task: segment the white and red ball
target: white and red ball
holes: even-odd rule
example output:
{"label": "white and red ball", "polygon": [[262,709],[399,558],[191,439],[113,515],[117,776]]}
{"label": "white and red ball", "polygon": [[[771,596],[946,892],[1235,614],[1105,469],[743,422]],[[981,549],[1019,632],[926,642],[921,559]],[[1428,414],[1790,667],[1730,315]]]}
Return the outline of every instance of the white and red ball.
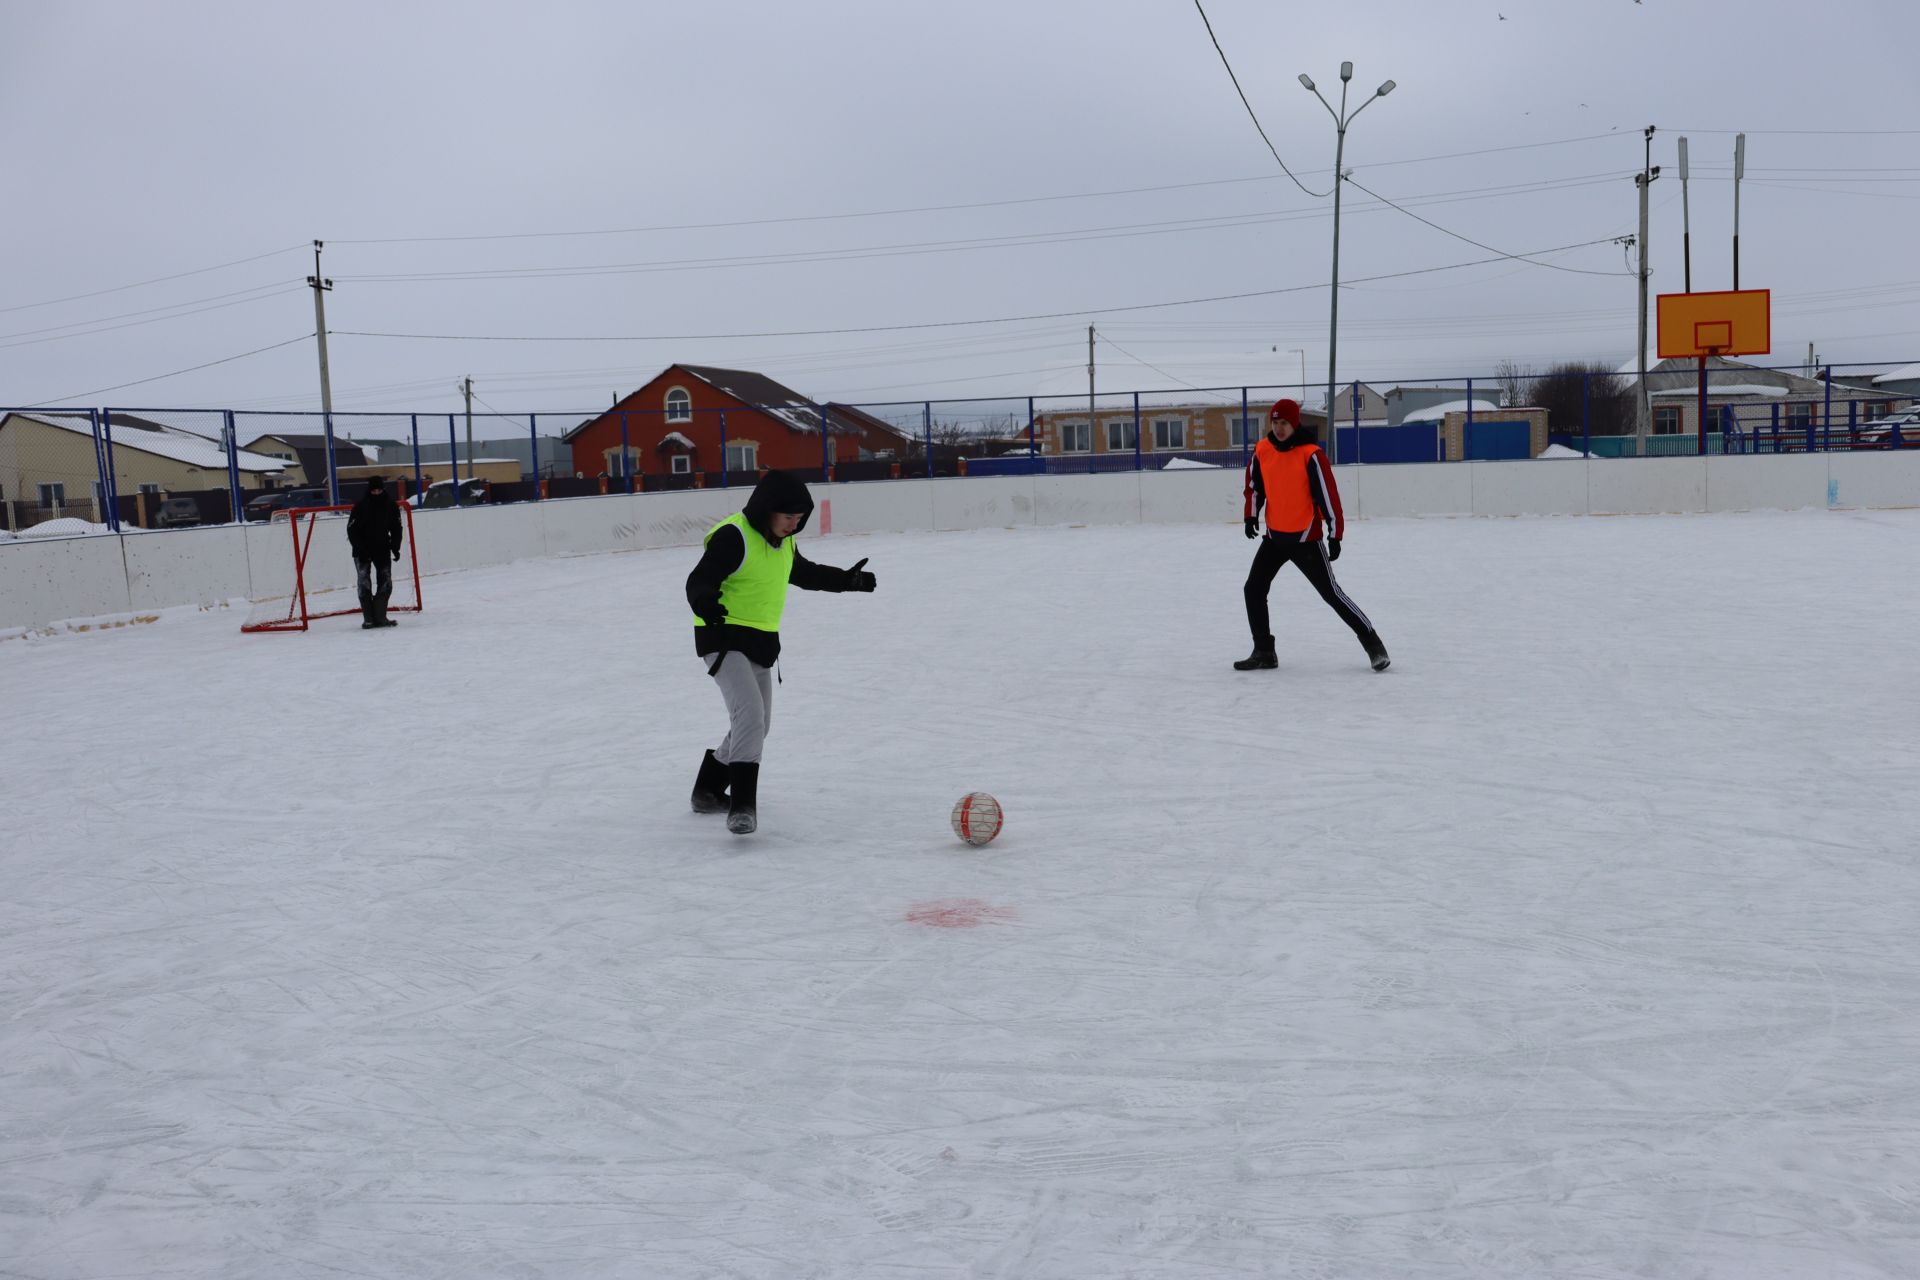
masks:
{"label": "white and red ball", "polygon": [[973,792],[964,796],[954,805],[951,815],[951,826],[960,839],[973,846],[984,846],[997,837],[1003,827],[1004,815],[999,802],[992,796],[984,792]]}

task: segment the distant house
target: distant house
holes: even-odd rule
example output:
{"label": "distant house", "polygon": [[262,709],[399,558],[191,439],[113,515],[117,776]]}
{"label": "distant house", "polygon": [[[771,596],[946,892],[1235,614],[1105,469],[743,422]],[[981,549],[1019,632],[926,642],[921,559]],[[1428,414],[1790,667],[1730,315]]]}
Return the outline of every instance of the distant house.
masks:
{"label": "distant house", "polygon": [[874,456],[900,445],[901,434],[873,416],[841,406],[822,405],[757,372],[675,363],[598,416],[587,419],[561,437],[571,448],[573,469],[587,476],[689,477],[725,471],[745,477],[771,468],[819,473],[822,467]]}
{"label": "distant house", "polygon": [[[1845,428],[1877,420],[1911,397],[1881,386],[1832,382],[1780,369],[1767,369],[1725,356],[1707,359],[1708,431],[1718,431],[1723,409],[1730,409],[1740,430],[1777,427],[1786,431],[1817,427]],[[1695,358],[1670,358],[1649,366],[1647,384],[1651,410],[1650,435],[1694,435],[1698,432],[1699,365]]]}
{"label": "distant house", "polygon": [[[84,514],[87,519],[104,522],[106,504],[99,490],[100,467],[91,424],[87,416],[38,412],[5,414],[0,425],[0,527],[21,527],[50,519]],[[218,439],[117,412],[111,418],[114,482],[121,498],[150,498],[155,504],[169,495],[229,489],[226,449]],[[242,489],[274,488],[285,475],[285,461],[241,450],[236,457]]]}
{"label": "distant house", "polygon": [[1903,398],[1920,398],[1920,362],[1899,368],[1872,378],[1872,385],[1878,390],[1895,394]]}
{"label": "distant house", "polygon": [[[1273,399],[1264,398],[1247,403],[1141,402],[1138,415],[1138,452],[1145,455],[1234,450],[1256,443],[1265,430]],[[1035,414],[1034,431],[1039,452],[1051,456],[1135,454],[1136,418],[1132,404],[1095,405],[1091,418],[1086,407],[1051,409]],[[1302,409],[1302,423],[1324,427],[1325,415],[1317,409]]]}
{"label": "distant house", "polygon": [[[328,475],[325,434],[299,434],[275,433],[256,435],[243,445],[244,450],[289,462],[286,479],[289,484],[307,486],[324,486]],[[365,467],[370,461],[358,444],[337,434],[334,438],[334,468]]]}

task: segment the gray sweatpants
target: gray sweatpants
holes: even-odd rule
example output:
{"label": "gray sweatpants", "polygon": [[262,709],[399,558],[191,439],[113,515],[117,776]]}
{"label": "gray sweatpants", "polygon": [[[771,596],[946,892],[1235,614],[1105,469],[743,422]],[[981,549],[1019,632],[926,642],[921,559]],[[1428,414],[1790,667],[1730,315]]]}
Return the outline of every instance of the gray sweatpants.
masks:
{"label": "gray sweatpants", "polygon": [[[732,652],[726,654],[713,677],[725,702],[730,722],[729,731],[714,753],[722,764],[759,762],[762,755],[764,740],[770,729],[773,692],[773,674],[771,668],[755,664],[743,654]],[[712,656],[699,657],[704,671],[713,665]]]}

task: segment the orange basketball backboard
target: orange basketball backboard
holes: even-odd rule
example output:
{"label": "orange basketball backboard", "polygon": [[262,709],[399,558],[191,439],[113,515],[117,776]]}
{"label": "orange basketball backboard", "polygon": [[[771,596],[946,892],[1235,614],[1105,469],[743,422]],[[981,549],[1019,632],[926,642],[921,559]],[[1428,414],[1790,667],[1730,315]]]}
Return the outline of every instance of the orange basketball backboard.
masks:
{"label": "orange basketball backboard", "polygon": [[1660,358],[1763,354],[1770,351],[1770,290],[1744,290],[1657,295],[1657,351]]}

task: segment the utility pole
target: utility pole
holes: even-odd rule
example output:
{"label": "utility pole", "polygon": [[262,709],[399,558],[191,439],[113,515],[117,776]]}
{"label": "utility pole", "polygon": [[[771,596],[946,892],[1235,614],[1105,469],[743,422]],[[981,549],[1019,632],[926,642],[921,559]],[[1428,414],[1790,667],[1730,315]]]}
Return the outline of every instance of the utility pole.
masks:
{"label": "utility pole", "polygon": [[1090,324],[1088,331],[1088,349],[1089,411],[1088,430],[1089,452],[1091,456],[1094,444],[1095,425],[1094,421],[1095,407],[1095,327]]}
{"label": "utility pole", "polygon": [[1744,133],[1736,134],[1734,170],[1734,205],[1733,228],[1733,289],[1738,292],[1740,286],[1739,221],[1739,186],[1744,174]]}
{"label": "utility pole", "polygon": [[333,281],[322,278],[320,260],[323,242],[317,239],[313,241],[315,257],[315,273],[307,278],[308,285],[313,288],[316,312],[316,328],[327,472],[328,502],[332,505],[339,505],[339,493],[335,457],[326,321],[324,307],[324,293],[333,289]]}
{"label": "utility pole", "polygon": [[[468,478],[472,478],[474,474],[474,452],[472,410],[472,378],[468,376],[463,378],[463,388],[465,399],[465,417]],[[453,477],[457,483],[459,478],[457,464],[453,469]]]}
{"label": "utility pole", "polygon": [[1690,215],[1688,193],[1688,139],[1682,135],[1678,141],[1679,176],[1682,189],[1683,215],[1683,239],[1684,291],[1691,294]]}
{"label": "utility pole", "polygon": [[1644,131],[1645,155],[1642,172],[1634,177],[1639,194],[1638,344],[1636,362],[1639,373],[1638,383],[1636,436],[1637,452],[1643,453],[1645,440],[1650,430],[1650,393],[1647,368],[1649,263],[1649,205],[1650,185],[1659,175],[1659,168],[1651,164],[1651,141],[1656,129],[1648,125]]}

